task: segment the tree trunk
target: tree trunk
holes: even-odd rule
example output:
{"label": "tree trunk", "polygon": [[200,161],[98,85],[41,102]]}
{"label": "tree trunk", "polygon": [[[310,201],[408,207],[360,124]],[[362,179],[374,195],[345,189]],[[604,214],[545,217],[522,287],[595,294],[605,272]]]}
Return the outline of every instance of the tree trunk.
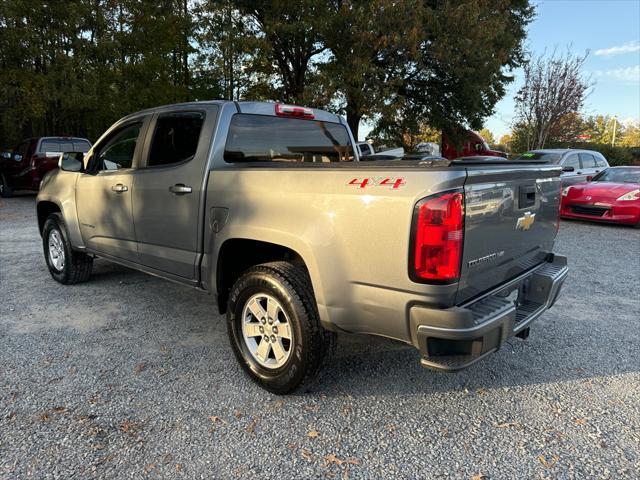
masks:
{"label": "tree trunk", "polygon": [[355,141],[358,142],[359,124],[362,117],[362,114],[357,114],[349,109],[347,111],[347,122],[350,129],[353,135]]}

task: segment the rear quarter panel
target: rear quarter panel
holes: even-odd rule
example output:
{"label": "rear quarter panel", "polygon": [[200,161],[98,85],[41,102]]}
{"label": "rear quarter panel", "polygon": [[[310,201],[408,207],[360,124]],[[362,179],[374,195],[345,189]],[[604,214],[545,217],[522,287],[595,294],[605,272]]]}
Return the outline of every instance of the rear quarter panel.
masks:
{"label": "rear quarter panel", "polygon": [[[301,166],[290,168],[219,168],[210,172],[207,188],[207,226],[212,222],[212,209],[228,208],[228,219],[223,229],[216,234],[208,227],[205,236],[205,264],[212,263],[225,241],[236,238],[259,240],[285,246],[295,251],[303,258],[309,271],[321,318],[325,325],[334,325],[343,330],[377,334],[410,341],[406,317],[407,299],[435,304],[445,304],[453,301],[457,287],[449,285],[430,286],[412,282],[408,275],[409,238],[414,204],[421,198],[440,191],[462,187],[466,174],[463,169],[373,168],[361,163],[345,169],[343,165],[312,168]],[[386,178],[403,180],[398,188],[378,184]],[[361,183],[364,178],[371,179],[365,187],[350,183],[355,179]],[[211,267],[210,285],[215,292],[215,275]]]}

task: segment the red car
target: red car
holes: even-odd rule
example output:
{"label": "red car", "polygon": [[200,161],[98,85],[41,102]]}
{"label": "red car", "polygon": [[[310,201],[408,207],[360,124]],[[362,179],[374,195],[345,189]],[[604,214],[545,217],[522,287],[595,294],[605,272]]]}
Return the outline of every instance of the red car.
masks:
{"label": "red car", "polygon": [[640,228],[640,167],[627,166],[625,167],[613,167],[605,169],[589,181],[565,187],[562,192],[561,209],[560,213],[563,218],[569,218],[632,225]]}
{"label": "red car", "polygon": [[25,190],[38,191],[40,182],[44,175],[49,171],[57,167],[59,154],[63,152],[72,152],[85,153],[92,147],[90,142],[87,138],[69,137],[41,137],[28,139],[22,142],[12,151],[0,153],[0,197],[10,197],[14,190]]}

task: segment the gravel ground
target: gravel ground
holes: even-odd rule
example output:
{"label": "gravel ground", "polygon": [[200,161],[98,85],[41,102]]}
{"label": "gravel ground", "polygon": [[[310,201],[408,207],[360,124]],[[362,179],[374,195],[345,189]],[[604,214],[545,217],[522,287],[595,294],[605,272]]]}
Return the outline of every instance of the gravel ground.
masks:
{"label": "gravel ground", "polygon": [[97,260],[91,282],[69,288],[58,284],[47,273],[35,220],[33,195],[1,200],[0,213],[0,478],[138,478],[142,477],[237,478],[638,478],[640,459],[640,230],[563,221],[556,250],[570,257],[571,273],[558,304],[535,323],[528,341],[514,339],[492,357],[459,374],[437,374],[421,368],[417,351],[398,343],[368,337],[340,336],[338,351],[323,380],[311,393],[286,397],[268,394],[248,380],[237,365],[227,341],[225,325],[209,295]]}

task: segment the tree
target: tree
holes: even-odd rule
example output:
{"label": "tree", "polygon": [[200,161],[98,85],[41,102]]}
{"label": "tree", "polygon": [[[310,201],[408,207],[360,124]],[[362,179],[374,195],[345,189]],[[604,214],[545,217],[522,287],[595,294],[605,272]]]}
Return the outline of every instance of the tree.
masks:
{"label": "tree", "polygon": [[582,74],[582,67],[588,55],[575,56],[568,51],[563,55],[557,55],[555,51],[551,57],[540,56],[528,58],[523,68],[524,72],[524,83],[515,96],[517,122],[526,127],[528,134],[527,149],[536,148],[543,148],[553,131],[561,126],[563,119],[579,111],[583,105],[590,83]]}
{"label": "tree", "polygon": [[636,120],[625,125],[623,132],[618,136],[619,140],[616,141],[616,146],[635,147],[640,147],[640,121]]}
{"label": "tree", "polygon": [[307,84],[312,65],[312,58],[324,51],[326,47],[321,41],[321,26],[325,22],[326,5],[324,1],[308,0],[301,0],[293,5],[286,0],[235,0],[237,8],[255,22],[256,27],[266,40],[261,47],[261,54],[273,61],[277,68],[282,86],[281,99],[287,102],[304,104]]}
{"label": "tree", "polygon": [[482,128],[478,133],[485,141],[489,146],[492,146],[496,144],[495,139],[491,131],[487,128]]}
{"label": "tree", "polygon": [[533,17],[533,9],[527,0],[468,0],[464,2],[446,0],[442,1],[427,1],[422,12],[422,36],[419,55],[415,64],[408,67],[406,80],[398,92],[397,107],[403,111],[402,116],[416,116],[433,127],[446,130],[451,136],[462,127],[476,129],[481,128],[485,118],[492,114],[496,102],[504,96],[506,85],[514,79],[508,72],[519,65],[523,59],[522,42],[526,35],[526,27]]}
{"label": "tree", "polygon": [[358,138],[360,120],[364,117],[372,118],[385,110],[385,102],[402,83],[406,68],[416,56],[420,38],[420,2],[416,0],[372,0],[348,1],[338,0],[330,3],[331,12],[324,27],[322,40],[330,53],[330,60],[320,67],[325,81],[325,89],[322,93],[331,97],[339,97],[341,106],[336,110],[346,115],[347,122],[355,138]]}

